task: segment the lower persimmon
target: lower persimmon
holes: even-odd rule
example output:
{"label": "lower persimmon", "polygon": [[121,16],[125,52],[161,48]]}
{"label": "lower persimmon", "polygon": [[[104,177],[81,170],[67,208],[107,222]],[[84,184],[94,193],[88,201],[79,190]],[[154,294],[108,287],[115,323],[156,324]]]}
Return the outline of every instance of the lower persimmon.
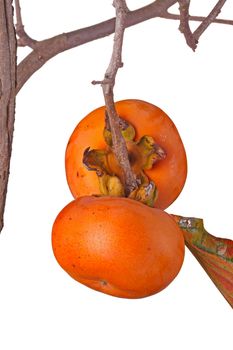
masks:
{"label": "lower persimmon", "polygon": [[58,215],[53,225],[52,238],[52,243],[54,254],[59,264],[71,277],[89,287],[107,294],[119,297],[132,298],[141,298],[157,293],[166,287],[177,275],[182,265],[184,256],[184,239],[181,230],[170,215],[161,210],[149,207],[139,202],[127,198],[86,196],[78,198],[67,205]]}

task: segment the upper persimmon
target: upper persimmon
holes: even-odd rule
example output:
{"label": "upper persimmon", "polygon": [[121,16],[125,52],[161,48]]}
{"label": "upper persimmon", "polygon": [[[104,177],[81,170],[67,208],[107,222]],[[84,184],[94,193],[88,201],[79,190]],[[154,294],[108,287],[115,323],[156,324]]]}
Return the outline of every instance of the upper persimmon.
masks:
{"label": "upper persimmon", "polygon": [[148,296],[156,293],[168,286],[178,273],[182,265],[184,256],[184,240],[183,235],[179,227],[170,215],[160,209],[152,208],[132,199],[115,197],[100,197],[88,196],[76,199],[67,205],[58,215],[54,223],[52,233],[52,243],[54,254],[59,264],[71,277],[89,287],[107,294],[119,297],[132,298],[139,298]]}
{"label": "upper persimmon", "polygon": [[[185,150],[181,139],[175,125],[165,112],[156,106],[144,101],[130,99],[117,102],[115,104],[118,115],[124,120],[133,126],[135,133],[134,140],[139,143],[145,135],[149,136],[146,141],[153,139],[155,143],[164,153],[161,158],[162,160],[149,167],[144,167],[143,171],[150,181],[153,181],[158,191],[155,203],[155,207],[162,209],[167,208],[178,196],[182,190],[187,176],[187,163]],[[100,150],[106,150],[108,147],[103,136],[103,131],[105,127],[105,105],[93,111],[80,121],[73,132],[69,140],[66,151],[65,160],[67,182],[72,193],[75,198],[82,196],[104,194],[101,190],[99,180],[95,172],[89,171],[83,162],[84,153],[87,149]],[[137,163],[137,150],[136,146],[129,142],[128,144],[129,158],[133,170],[139,171]],[[113,163],[108,167],[117,173],[117,170]],[[109,161],[110,157],[106,160]]]}

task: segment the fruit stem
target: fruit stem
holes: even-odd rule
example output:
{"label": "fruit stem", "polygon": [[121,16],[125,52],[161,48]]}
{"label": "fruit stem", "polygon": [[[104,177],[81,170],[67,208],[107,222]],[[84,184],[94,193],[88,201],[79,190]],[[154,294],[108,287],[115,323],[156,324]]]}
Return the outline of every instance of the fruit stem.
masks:
{"label": "fruit stem", "polygon": [[113,146],[112,148],[115,155],[122,170],[123,178],[123,183],[125,191],[127,197],[131,192],[137,188],[136,177],[131,168],[129,160],[128,151],[126,146],[126,142],[121,132],[120,125],[120,120],[115,109],[114,101],[110,93],[105,95],[105,100],[108,119],[112,136],[112,142]]}
{"label": "fruit stem", "polygon": [[125,192],[127,197],[137,186],[136,177],[131,168],[129,160],[128,152],[124,138],[121,133],[120,124],[120,120],[115,107],[113,89],[115,84],[115,80],[118,69],[122,67],[123,65],[121,57],[122,53],[123,40],[126,20],[129,11],[124,0],[114,0],[113,5],[115,8],[116,12],[115,33],[112,53],[109,65],[105,73],[104,79],[101,81],[94,81],[93,84],[101,84],[104,96],[108,120],[112,135],[112,142],[113,146],[112,148],[122,170]]}

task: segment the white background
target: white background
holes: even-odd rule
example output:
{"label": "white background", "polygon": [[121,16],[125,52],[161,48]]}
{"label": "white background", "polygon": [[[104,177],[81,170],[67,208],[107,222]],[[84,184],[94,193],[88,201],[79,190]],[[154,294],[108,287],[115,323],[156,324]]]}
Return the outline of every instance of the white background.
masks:
{"label": "white background", "polygon": [[[64,168],[64,154],[67,141],[77,122],[93,109],[103,104],[102,89],[89,83],[102,78],[110,57],[112,45],[112,36],[88,44],[59,55],[51,60],[29,80],[18,95],[14,143],[4,229],[0,238],[0,350],[79,349],[83,350],[154,349],[218,349],[231,347],[233,322],[232,310],[192,255],[187,250],[183,268],[175,281],[164,291],[152,297],[139,300],[118,299],[93,291],[71,279],[57,264],[51,249],[51,228],[56,215],[72,198],[66,183]],[[115,99],[138,98],[156,104],[166,111],[176,124],[186,148],[189,166],[188,179],[181,195],[167,211],[181,215],[203,217],[208,231],[216,235],[233,239],[232,205],[233,191],[233,169],[232,165],[233,133],[232,119],[233,115],[232,89],[233,73],[233,26],[211,25],[202,38],[195,54],[187,47],[183,37],[178,30],[178,22],[159,19],[154,19],[126,30],[123,54],[124,68],[119,71],[115,91]],[[39,40],[113,17],[114,11],[110,1],[66,1],[44,0],[38,1],[22,0],[22,11],[26,29],[31,36]],[[216,1],[193,0],[192,14],[205,15]],[[220,16],[232,19],[233,3],[228,1]],[[146,5],[147,1],[131,0],[127,2],[131,9]],[[18,54],[19,60],[30,50],[21,48]]]}

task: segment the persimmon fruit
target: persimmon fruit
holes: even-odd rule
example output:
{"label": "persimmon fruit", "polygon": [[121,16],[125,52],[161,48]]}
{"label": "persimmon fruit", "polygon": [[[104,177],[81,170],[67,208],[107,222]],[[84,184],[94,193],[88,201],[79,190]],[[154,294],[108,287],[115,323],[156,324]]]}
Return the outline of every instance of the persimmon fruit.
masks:
{"label": "persimmon fruit", "polygon": [[74,200],[65,207],[58,215],[54,223],[52,233],[52,245],[55,257],[62,268],[74,279],[91,288],[117,297],[132,298],[140,298],[155,294],[168,286],[178,273],[182,265],[184,256],[184,240],[182,232],[171,216],[162,210],[148,207],[144,204],[128,198],[108,197],[85,196]]}
{"label": "persimmon fruit", "polygon": [[[150,169],[145,169],[145,173],[148,178],[154,182],[158,190],[158,195],[154,206],[161,209],[167,208],[179,195],[184,185],[187,174],[187,165],[185,149],[179,134],[174,124],[164,111],[152,104],[139,100],[129,99],[120,101],[115,104],[118,115],[133,126],[135,130],[135,141],[140,140],[144,135],[148,135],[153,138],[158,145],[165,151],[166,157],[162,160],[158,162]],[[83,156],[86,149],[106,149],[106,143],[103,136],[103,132],[105,125],[105,105],[93,111],[84,118],[77,126],[73,132],[69,140],[66,151],[65,161],[67,182],[72,193],[75,198],[82,196],[101,194],[98,179],[95,172],[88,170],[83,163]],[[135,157],[129,157],[130,161]]]}

